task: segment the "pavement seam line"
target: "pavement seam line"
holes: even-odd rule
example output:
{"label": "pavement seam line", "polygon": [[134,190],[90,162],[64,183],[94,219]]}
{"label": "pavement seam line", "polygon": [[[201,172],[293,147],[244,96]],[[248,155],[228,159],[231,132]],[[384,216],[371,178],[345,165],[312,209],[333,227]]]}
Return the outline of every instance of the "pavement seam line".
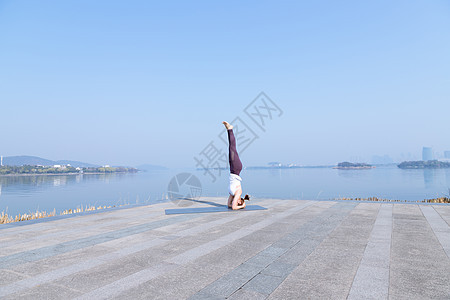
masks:
{"label": "pavement seam line", "polygon": [[[354,275],[352,280],[352,284],[350,288],[350,290],[346,298],[346,299],[350,299],[349,298],[353,284],[357,275],[359,268],[360,265],[364,257],[364,253],[365,253],[367,249],[368,243],[367,243],[364,250],[363,255],[359,263],[358,268]],[[382,207],[382,205],[380,205],[380,206],[377,213],[377,219],[379,214]],[[372,231],[373,231],[373,228],[374,230],[376,219],[373,225]],[[371,231],[369,238],[369,240],[372,233]]]}
{"label": "pavement seam line", "polygon": [[[431,228],[435,236],[442,248],[447,257],[450,258],[450,242],[449,245],[445,245],[444,240],[443,234],[439,228],[440,225],[443,225],[445,231],[450,237],[450,227],[444,219],[440,215],[431,205],[426,207],[419,205],[421,211]],[[433,217],[437,218],[436,221]]]}
{"label": "pavement seam line", "polygon": [[442,212],[439,212],[438,208],[437,210],[435,206],[432,206],[434,209],[440,216],[447,224],[449,227],[450,225],[450,220],[448,221],[445,219],[444,218],[441,213]]}
{"label": "pavement seam line", "polygon": [[[347,296],[347,299],[360,299],[367,295],[366,294],[362,295],[358,293],[357,289],[360,288],[357,284],[361,276],[364,276],[363,271],[366,264],[366,260],[370,257],[374,255],[372,247],[376,246],[376,248],[384,246],[380,244],[385,244],[389,243],[389,256],[388,254],[389,266],[390,266],[390,257],[391,259],[390,251],[392,243],[392,215],[393,209],[392,205],[386,204],[381,204],[378,213],[369,237],[362,257],[361,258],[358,268],[354,276],[351,287]],[[382,242],[378,241],[376,236],[383,231],[383,222],[385,218],[389,218],[389,223],[390,233],[389,238]],[[384,296],[387,300],[389,293],[389,271],[390,267],[387,267],[387,276],[386,280],[387,286],[387,290]]]}
{"label": "pavement seam line", "polygon": [[391,241],[389,249],[389,254],[390,252],[389,259],[389,273],[388,296],[390,295],[391,285],[391,274],[392,256],[392,251],[394,236],[394,204],[392,204],[391,224],[390,230],[391,232]]}

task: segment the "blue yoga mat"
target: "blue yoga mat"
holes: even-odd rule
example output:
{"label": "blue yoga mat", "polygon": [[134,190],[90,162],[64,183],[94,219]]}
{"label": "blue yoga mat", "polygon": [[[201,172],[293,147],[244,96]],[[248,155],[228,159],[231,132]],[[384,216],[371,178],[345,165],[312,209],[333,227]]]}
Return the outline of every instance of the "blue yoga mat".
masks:
{"label": "blue yoga mat", "polygon": [[[225,212],[236,212],[226,207],[228,206],[220,206],[215,207],[206,207],[192,208],[170,209],[166,209],[165,212],[166,215],[177,214],[182,214],[203,213]],[[239,211],[243,211],[262,210],[266,210],[268,209],[258,205],[247,205],[244,209],[236,210]]]}

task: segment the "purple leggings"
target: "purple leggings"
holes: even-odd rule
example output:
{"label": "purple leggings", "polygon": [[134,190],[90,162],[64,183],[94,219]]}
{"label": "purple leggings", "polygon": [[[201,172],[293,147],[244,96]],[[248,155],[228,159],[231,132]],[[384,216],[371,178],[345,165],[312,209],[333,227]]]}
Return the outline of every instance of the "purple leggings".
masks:
{"label": "purple leggings", "polygon": [[232,129],[228,130],[227,129],[228,134],[229,146],[229,155],[230,173],[233,174],[240,176],[239,175],[242,169],[242,164],[239,158],[236,147],[236,140]]}

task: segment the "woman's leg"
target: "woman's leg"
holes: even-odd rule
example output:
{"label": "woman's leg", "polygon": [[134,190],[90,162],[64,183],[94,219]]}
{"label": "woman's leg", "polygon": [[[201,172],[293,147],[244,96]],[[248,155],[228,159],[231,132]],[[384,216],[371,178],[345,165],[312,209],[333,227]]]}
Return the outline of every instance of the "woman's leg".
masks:
{"label": "woman's leg", "polygon": [[229,144],[229,155],[230,173],[233,174],[239,175],[242,169],[242,164],[238,155],[236,147],[236,141],[232,128],[231,129],[227,129]]}
{"label": "woman's leg", "polygon": [[[236,140],[233,131],[233,126],[227,122],[223,122],[227,130],[229,143],[229,153],[230,173],[240,176],[239,175],[242,169],[242,164],[238,155],[236,147]],[[228,199],[228,207],[233,209],[233,210],[245,208],[245,201],[241,200],[242,190],[241,188],[238,188],[234,195],[230,195]]]}

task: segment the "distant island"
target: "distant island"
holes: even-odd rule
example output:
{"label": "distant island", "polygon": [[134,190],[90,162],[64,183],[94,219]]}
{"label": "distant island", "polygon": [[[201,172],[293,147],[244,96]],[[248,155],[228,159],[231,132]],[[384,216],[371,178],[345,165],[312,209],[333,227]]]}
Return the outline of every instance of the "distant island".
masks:
{"label": "distant island", "polygon": [[375,168],[375,167],[369,164],[365,163],[357,163],[345,162],[341,162],[335,167],[332,168],[337,169],[343,169],[347,170],[354,169],[368,169]]}
{"label": "distant island", "polygon": [[70,165],[64,165],[42,166],[37,165],[11,166],[0,166],[0,176],[3,175],[55,175],[59,174],[63,175],[80,174],[93,174],[116,173],[134,173],[138,172],[138,169],[129,167],[112,167],[108,166],[98,167],[74,167]]}
{"label": "distant island", "polygon": [[444,162],[436,160],[431,160],[427,161],[407,161],[403,162],[398,165],[398,168],[403,169],[433,169],[446,168],[450,168],[450,162]]}

